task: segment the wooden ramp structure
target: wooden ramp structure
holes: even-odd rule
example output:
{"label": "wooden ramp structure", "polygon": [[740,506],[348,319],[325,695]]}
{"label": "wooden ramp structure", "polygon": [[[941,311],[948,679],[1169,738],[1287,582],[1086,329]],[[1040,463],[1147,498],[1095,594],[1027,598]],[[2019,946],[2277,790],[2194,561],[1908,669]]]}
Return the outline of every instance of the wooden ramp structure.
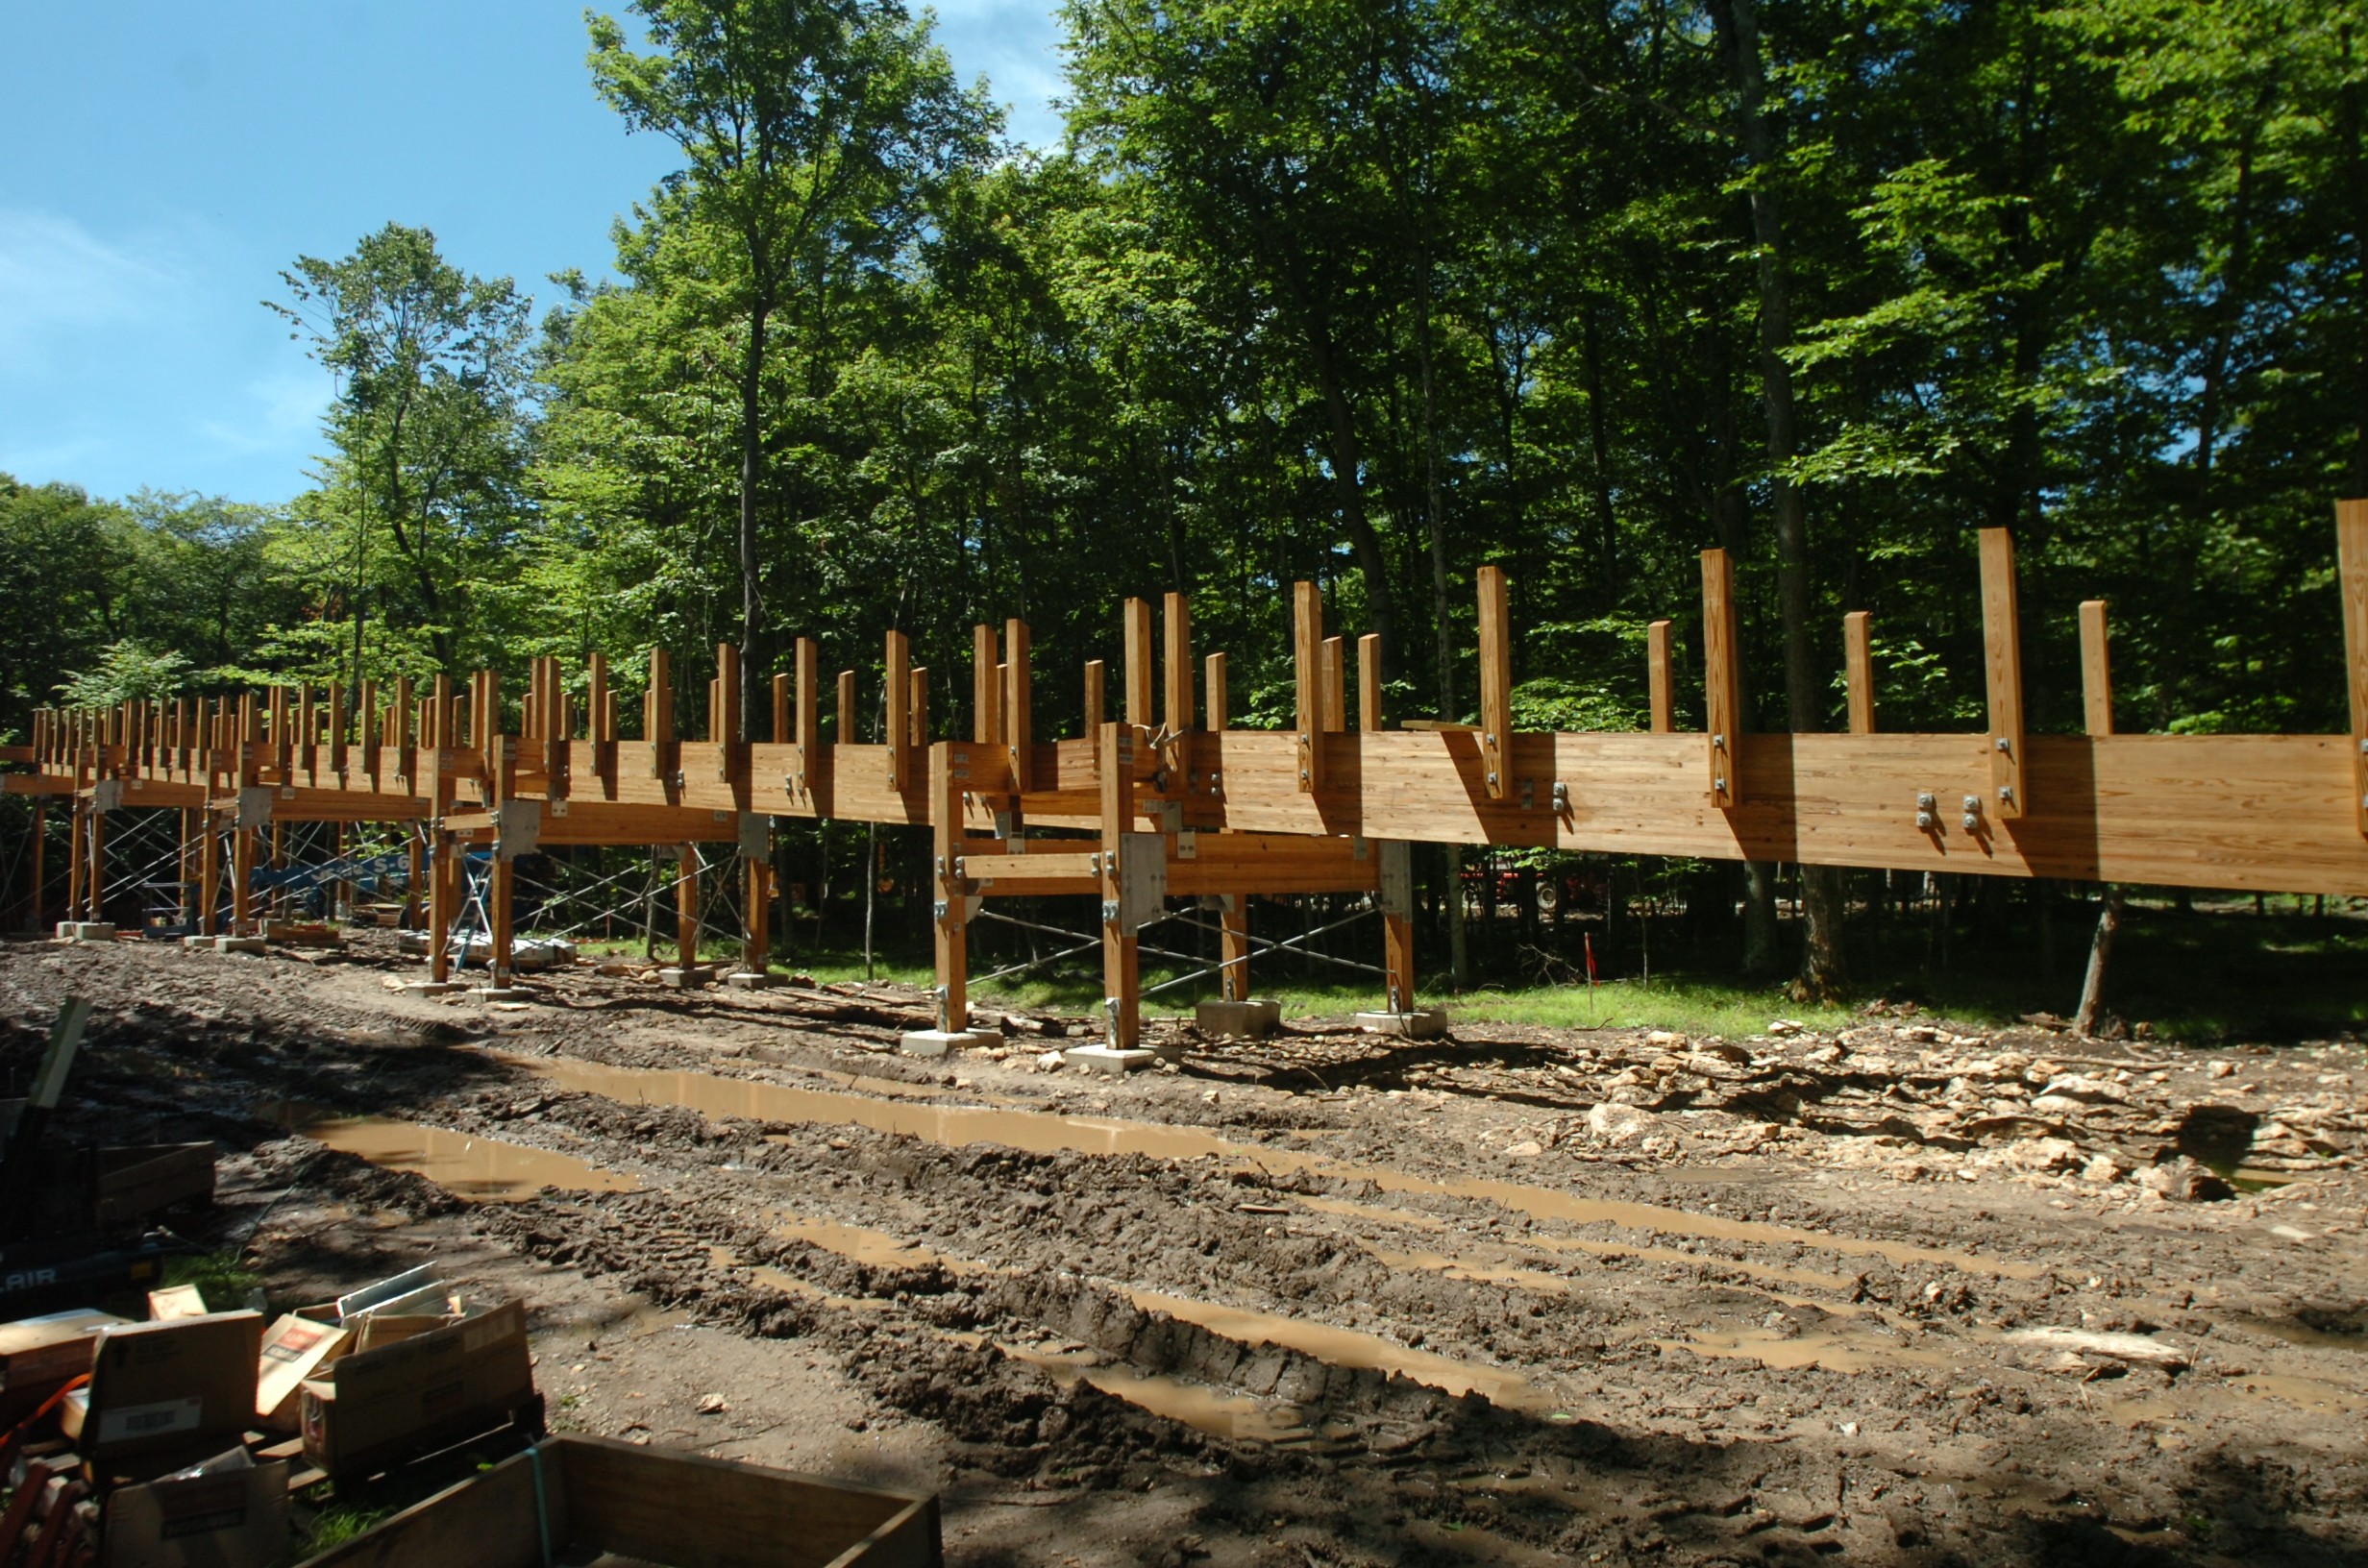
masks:
{"label": "wooden ramp structure", "polygon": [[[1704,728],[1676,728],[1670,622],[1654,622],[1648,639],[1650,729],[1639,732],[1517,733],[1505,577],[1493,567],[1479,573],[1480,723],[1386,722],[1376,638],[1359,638],[1353,728],[1345,641],[1326,634],[1316,586],[1295,586],[1295,723],[1286,731],[1231,727],[1223,652],[1196,664],[1185,600],[1170,594],[1156,640],[1150,603],[1125,601],[1120,711],[1105,713],[1103,665],[1086,665],[1081,727],[1070,738],[1039,737],[1026,625],[975,627],[969,738],[937,735],[902,632],[885,635],[883,742],[857,741],[858,673],[836,675],[831,737],[824,734],[818,645],[800,639],[792,669],[772,679],[770,740],[747,739],[736,649],[719,648],[704,739],[678,735],[667,654],[652,651],[640,736],[625,737],[605,659],[589,660],[580,713],[556,659],[536,660],[511,734],[494,672],[432,686],[286,687],[206,700],[40,713],[5,789],[67,804],[75,819],[68,915],[96,922],[109,817],[133,810],[180,811],[194,939],[253,942],[260,933],[254,885],[260,837],[275,823],[396,824],[408,835],[412,888],[426,887],[427,986],[448,987],[466,854],[487,853],[491,992],[512,987],[514,861],[552,845],[662,846],[682,856],[678,940],[683,972],[696,974],[698,845],[746,845],[745,953],[769,951],[771,818],[827,819],[928,828],[939,1017],[912,1047],[939,1051],[979,1039],[968,1026],[969,928],[991,898],[1073,895],[1098,902],[1106,1051],[1132,1061],[1142,1039],[1141,930],[1173,900],[1195,899],[1220,916],[1221,1005],[1250,1008],[1251,896],[1318,893],[1370,894],[1384,934],[1373,1026],[1423,1033],[1437,1018],[1417,1007],[1410,845],[1429,842],[2257,891],[2368,894],[2368,500],[2335,507],[2351,724],[2349,735],[2121,735],[2113,729],[2106,605],[2080,608],[2084,733],[2026,732],[2012,539],[2001,528],[1980,535],[1988,725],[1979,733],[1884,733],[1877,723],[1867,616],[1846,616],[1847,733],[1744,733],[1733,563],[1722,550],[1702,552]],[[761,956],[736,980],[762,984]]]}

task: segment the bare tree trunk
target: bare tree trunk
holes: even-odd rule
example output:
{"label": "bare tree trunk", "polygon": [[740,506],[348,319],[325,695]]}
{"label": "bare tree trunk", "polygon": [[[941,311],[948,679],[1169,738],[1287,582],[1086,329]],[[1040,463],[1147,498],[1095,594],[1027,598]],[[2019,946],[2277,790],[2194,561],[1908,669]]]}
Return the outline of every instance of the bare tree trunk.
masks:
{"label": "bare tree trunk", "polygon": [[[1756,176],[1748,198],[1757,251],[1761,354],[1767,453],[1779,554],[1779,585],[1788,726],[1796,735],[1822,728],[1821,705],[1810,658],[1810,573],[1803,499],[1786,472],[1797,451],[1796,409],[1790,368],[1784,356],[1790,335],[1785,241],[1779,194],[1772,184],[1777,162],[1774,134],[1764,110],[1765,84],[1756,0],[1725,0],[1725,21],[1739,89],[1739,114],[1746,157]],[[1805,934],[1802,968],[1792,989],[1796,1000],[1824,1001],[1838,995],[1845,987],[1842,929],[1847,889],[1838,868],[1803,867],[1801,884]]]}
{"label": "bare tree trunk", "polygon": [[2122,889],[2118,885],[2107,884],[2088,959],[2080,1000],[2074,1022],[2076,1032],[2084,1037],[2093,1037],[2102,1012],[2102,992],[2110,953],[2122,920],[2124,905]]}

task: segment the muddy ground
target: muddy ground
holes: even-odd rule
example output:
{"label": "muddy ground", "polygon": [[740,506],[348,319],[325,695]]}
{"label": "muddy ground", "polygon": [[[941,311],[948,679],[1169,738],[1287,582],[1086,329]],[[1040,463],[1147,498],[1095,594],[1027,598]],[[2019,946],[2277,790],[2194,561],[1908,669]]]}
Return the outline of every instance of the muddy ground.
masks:
{"label": "muddy ground", "polygon": [[68,1119],[83,1134],[218,1139],[224,1193],[197,1238],[239,1251],[282,1306],[436,1256],[475,1295],[524,1295],[555,1425],[942,1494],[954,1563],[1299,1565],[1455,1561],[2368,1563],[2368,1060],[2356,1041],[2197,1053],[2156,1041],[2087,1044],[2037,1027],[1994,1035],[1887,1008],[1838,1038],[1795,1031],[1736,1041],[1489,1027],[1412,1043],[1307,1023],[1255,1046],[1205,1042],[1168,1023],[1183,1066],[1116,1081],[1046,1066],[1060,1039],[1015,1032],[1008,1052],[919,1064],[889,1050],[923,1000],[892,989],[685,995],[584,968],[537,981],[530,1006],[427,999],[391,989],[418,972],[374,933],[342,956],[195,954],[160,944],[0,946],[0,1074],[24,1082],[48,1017],[73,992],[98,1004]]}

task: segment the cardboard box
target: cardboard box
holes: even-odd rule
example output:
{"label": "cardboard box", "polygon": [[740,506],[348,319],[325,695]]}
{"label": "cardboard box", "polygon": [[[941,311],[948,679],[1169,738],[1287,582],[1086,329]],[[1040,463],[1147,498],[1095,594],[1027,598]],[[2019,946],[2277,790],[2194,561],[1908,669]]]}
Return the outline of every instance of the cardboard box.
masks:
{"label": "cardboard box", "polygon": [[148,1291],[149,1320],[165,1321],[206,1315],[210,1311],[198,1287],[193,1285],[180,1285]]}
{"label": "cardboard box", "polygon": [[272,1430],[297,1433],[302,1428],[301,1384],[352,1347],[352,1331],[292,1312],[278,1319],[264,1335],[260,1346],[255,1409],[258,1420]]}
{"label": "cardboard box", "polygon": [[301,1385],[305,1458],[333,1476],[363,1476],[503,1424],[534,1395],[523,1307],[515,1301],[370,1351],[350,1353]]}
{"label": "cardboard box", "polygon": [[86,1458],[98,1461],[195,1444],[207,1438],[235,1439],[254,1419],[261,1330],[260,1316],[252,1310],[103,1329],[97,1339],[91,1382],[77,1419],[74,1405],[67,1406],[69,1433]]}
{"label": "cardboard box", "polygon": [[2,1403],[15,1405],[18,1396],[29,1394],[34,1405],[64,1383],[92,1369],[96,1336],[102,1329],[127,1324],[127,1319],[96,1310],[74,1310],[0,1325],[0,1389],[9,1397]]}
{"label": "cardboard box", "polygon": [[243,1448],[235,1448],[198,1466],[142,1484],[117,1487],[108,1500],[104,1519],[101,1568],[269,1568],[285,1553],[288,1537],[287,1460],[256,1464]]}

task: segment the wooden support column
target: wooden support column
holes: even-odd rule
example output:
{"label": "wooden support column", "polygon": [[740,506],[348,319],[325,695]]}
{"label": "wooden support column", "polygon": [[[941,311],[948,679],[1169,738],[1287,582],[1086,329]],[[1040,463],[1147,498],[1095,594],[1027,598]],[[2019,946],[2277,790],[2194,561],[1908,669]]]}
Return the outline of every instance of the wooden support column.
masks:
{"label": "wooden support column", "polygon": [[2114,732],[2109,660],[2108,606],[2105,600],[2084,600],[2079,609],[2084,723],[2085,732],[2092,737],[2109,736]]}
{"label": "wooden support column", "polygon": [[801,801],[811,803],[823,781],[825,764],[819,708],[819,648],[814,638],[802,637],[796,642],[794,667],[795,672],[794,742],[797,747],[792,774]]}
{"label": "wooden support column", "polygon": [[204,814],[201,808],[183,807],[178,814],[178,850],[176,879],[176,922],[190,932],[194,930],[196,865],[198,844],[204,821]]}
{"label": "wooden support column", "polygon": [[1147,600],[1132,597],[1124,601],[1122,622],[1123,637],[1123,693],[1125,707],[1123,723],[1148,730],[1156,723],[1154,711],[1154,659],[1151,612]]}
{"label": "wooden support column", "polygon": [[900,792],[914,781],[914,759],[910,747],[910,658],[908,638],[900,630],[889,629],[884,636],[883,667],[885,717],[882,740],[888,748],[891,789]]}
{"label": "wooden support column", "polygon": [[1875,733],[1875,700],[1871,659],[1870,620],[1868,612],[1855,611],[1845,614],[1843,621],[1848,723],[1849,733],[1864,735]]}
{"label": "wooden support column", "polygon": [[1322,608],[1320,591],[1314,582],[1298,581],[1294,586],[1294,654],[1298,788],[1301,794],[1313,793],[1322,786],[1322,748],[1320,741],[1323,699],[1321,668],[1322,654]]}
{"label": "wooden support column", "polygon": [[1722,809],[1738,805],[1743,797],[1737,765],[1741,718],[1739,639],[1731,557],[1725,550],[1714,549],[1701,551],[1703,585],[1707,753],[1711,803]]}
{"label": "wooden support column", "polygon": [[973,742],[983,745],[999,745],[1001,739],[1000,696],[998,686],[999,656],[995,629],[984,623],[974,625],[973,713]]}
{"label": "wooden support column", "polygon": [[1658,620],[1649,623],[1647,638],[1649,727],[1652,733],[1672,733],[1674,728],[1671,621]]}
{"label": "wooden support column", "polygon": [[1098,756],[1101,815],[1100,895],[1102,900],[1105,1042],[1112,1049],[1133,1048],[1141,1038],[1141,1007],[1138,935],[1122,919],[1123,896],[1122,860],[1125,836],[1134,825],[1133,730],[1126,724],[1106,724],[1101,731]]}
{"label": "wooden support column", "polygon": [[[929,714],[928,670],[925,667],[914,667],[908,673],[908,732],[905,743],[918,754],[925,752],[932,740]],[[925,756],[916,761],[916,767],[925,769]]]}
{"label": "wooden support column", "polygon": [[1323,730],[1327,733],[1344,733],[1346,717],[1345,656],[1344,638],[1336,635],[1324,639],[1322,646],[1323,665]]}
{"label": "wooden support column", "polygon": [[414,822],[407,827],[406,899],[401,919],[403,930],[419,929],[422,910],[421,890],[427,865],[425,829]]}
{"label": "wooden support column", "polygon": [[106,919],[105,892],[107,813],[97,809],[94,803],[86,818],[90,839],[89,857],[86,872],[86,901],[89,911],[84,918],[88,920],[101,921]]}
{"label": "wooden support column", "polygon": [[1382,676],[1381,641],[1378,634],[1369,633],[1358,638],[1358,668],[1359,729],[1367,733],[1380,732],[1384,725],[1384,696]]}
{"label": "wooden support column", "polygon": [[1007,754],[1016,793],[1032,789],[1032,664],[1030,627],[1017,618],[1006,621],[1003,648],[1001,707],[1001,742]]}
{"label": "wooden support column", "polygon": [[673,781],[678,768],[678,748],[676,736],[674,692],[669,651],[660,646],[650,649],[648,681],[645,693],[643,716],[644,739],[651,744],[651,775],[665,782],[670,804],[677,797]]}
{"label": "wooden support column", "polygon": [[735,644],[726,642],[717,644],[715,720],[709,738],[719,744],[717,776],[719,781],[736,787],[745,777],[748,758],[742,722],[742,687],[739,650]]}
{"label": "wooden support column", "polygon": [[430,978],[432,984],[443,985],[451,983],[451,938],[460,902],[463,885],[463,847],[454,834],[439,827],[435,830],[430,874],[429,942]]}
{"label": "wooden support column", "polygon": [[770,908],[772,890],[772,863],[768,856],[744,857],[745,875],[744,949],[740,968],[744,971],[762,975],[766,972],[770,951]]}
{"label": "wooden support column", "polygon": [[929,823],[931,827],[934,955],[937,989],[937,1029],[955,1035],[968,1029],[967,970],[967,903],[962,880],[954,873],[962,838],[969,759],[950,743],[937,743],[928,751]]}
{"label": "wooden support column", "polygon": [[678,929],[677,936],[678,965],[688,984],[696,970],[700,931],[699,911],[699,852],[696,844],[683,844],[678,848],[678,877],[676,890]]}
{"label": "wooden support column", "polygon": [[1991,809],[2002,821],[2019,819],[2027,808],[2024,717],[2016,580],[2012,538],[2009,529],[1998,527],[1979,530],[1992,785]]}
{"label": "wooden support column", "polygon": [[859,715],[857,708],[856,674],[852,669],[839,673],[836,685],[837,744],[845,746],[860,744]]}
{"label": "wooden support column", "polygon": [[785,673],[776,673],[771,681],[772,740],[776,745],[796,745],[792,676]]}
{"label": "wooden support column", "polygon": [[1511,644],[1505,576],[1499,567],[1484,566],[1478,572],[1479,675],[1483,769],[1488,796],[1496,801],[1512,798],[1513,783],[1510,767],[1512,720],[1511,705]]}
{"label": "wooden support column", "polygon": [[348,768],[348,737],[343,705],[343,689],[339,683],[332,682],[328,688],[328,698],[322,717],[329,732],[328,764],[336,786],[343,789]]}
{"label": "wooden support column", "polygon": [[1163,698],[1162,727],[1172,735],[1182,736],[1196,728],[1189,601],[1184,594],[1171,592],[1164,599]]}
{"label": "wooden support column", "polygon": [[217,934],[221,869],[220,858],[220,836],[211,813],[201,809],[198,813],[200,834],[197,904],[192,923],[193,934],[203,937]]}
{"label": "wooden support column", "polygon": [[1221,733],[1229,726],[1229,696],[1227,686],[1227,655],[1221,651],[1209,653],[1204,662],[1204,674],[1206,723],[1209,731]]}
{"label": "wooden support column", "polygon": [[78,795],[72,799],[70,821],[68,897],[66,907],[67,920],[84,920],[85,888],[87,870],[86,819],[89,813],[89,804],[85,796]]}
{"label": "wooden support column", "polygon": [[1248,894],[1234,893],[1221,895],[1220,902],[1221,950],[1221,997],[1227,1002],[1246,1001],[1249,997],[1251,946],[1247,911]]}
{"label": "wooden support column", "polygon": [[1385,944],[1385,1004],[1387,1012],[1408,1015],[1415,1010],[1416,983],[1413,918],[1410,913],[1385,911],[1383,918]]}
{"label": "wooden support column", "polygon": [[2360,831],[2368,834],[2368,499],[2354,499],[2337,502],[2338,564],[2345,640],[2347,681],[2351,723],[2355,807]]}
{"label": "wooden support column", "polygon": [[1104,720],[1106,665],[1103,660],[1088,660],[1083,667],[1082,685],[1083,706],[1083,738],[1098,739]]}

